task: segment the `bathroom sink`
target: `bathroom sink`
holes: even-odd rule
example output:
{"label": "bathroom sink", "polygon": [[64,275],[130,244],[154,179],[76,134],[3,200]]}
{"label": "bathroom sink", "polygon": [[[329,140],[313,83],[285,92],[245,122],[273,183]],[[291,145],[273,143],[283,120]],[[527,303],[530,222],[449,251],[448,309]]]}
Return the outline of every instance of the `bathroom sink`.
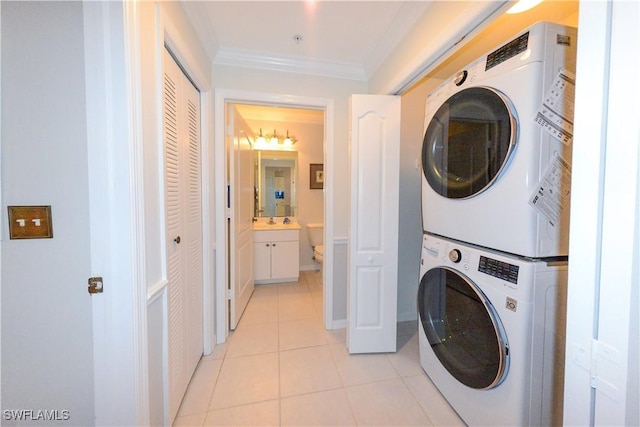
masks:
{"label": "bathroom sink", "polygon": [[253,229],[257,231],[280,230],[299,230],[302,228],[298,223],[294,222],[288,224],[284,224],[280,222],[273,224],[269,224],[266,222],[258,222],[253,224]]}

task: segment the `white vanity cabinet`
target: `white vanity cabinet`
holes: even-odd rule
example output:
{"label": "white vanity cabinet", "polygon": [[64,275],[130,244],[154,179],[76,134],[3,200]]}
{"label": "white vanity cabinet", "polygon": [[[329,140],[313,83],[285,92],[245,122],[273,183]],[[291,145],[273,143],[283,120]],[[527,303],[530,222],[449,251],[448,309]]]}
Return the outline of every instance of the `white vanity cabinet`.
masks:
{"label": "white vanity cabinet", "polygon": [[299,229],[274,229],[276,230],[254,231],[254,279],[255,283],[267,283],[290,282],[299,280]]}

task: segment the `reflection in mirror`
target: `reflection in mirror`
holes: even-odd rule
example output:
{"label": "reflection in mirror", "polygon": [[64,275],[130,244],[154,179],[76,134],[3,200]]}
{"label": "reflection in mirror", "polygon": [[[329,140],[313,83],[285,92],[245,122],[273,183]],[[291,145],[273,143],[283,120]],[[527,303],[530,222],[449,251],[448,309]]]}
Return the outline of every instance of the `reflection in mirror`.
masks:
{"label": "reflection in mirror", "polygon": [[255,163],[255,213],[255,217],[285,217],[296,216],[296,192],[297,170],[297,152],[293,151],[256,150]]}

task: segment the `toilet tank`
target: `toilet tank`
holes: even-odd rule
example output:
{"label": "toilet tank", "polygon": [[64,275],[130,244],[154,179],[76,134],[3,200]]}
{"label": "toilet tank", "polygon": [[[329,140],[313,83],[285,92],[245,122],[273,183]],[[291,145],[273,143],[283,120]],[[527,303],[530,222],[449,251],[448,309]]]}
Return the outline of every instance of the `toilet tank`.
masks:
{"label": "toilet tank", "polygon": [[312,247],[318,246],[323,244],[323,223],[307,223],[306,226],[309,242]]}

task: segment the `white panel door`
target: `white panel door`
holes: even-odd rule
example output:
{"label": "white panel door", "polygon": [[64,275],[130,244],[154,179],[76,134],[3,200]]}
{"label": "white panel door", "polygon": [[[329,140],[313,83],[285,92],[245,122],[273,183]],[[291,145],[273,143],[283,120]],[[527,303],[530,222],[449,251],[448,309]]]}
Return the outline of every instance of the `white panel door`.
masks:
{"label": "white panel door", "polygon": [[167,301],[169,393],[169,415],[172,422],[175,417],[189,382],[203,351],[202,312],[202,238],[200,148],[200,106],[199,93],[186,77],[170,54],[165,50],[163,61],[164,76],[163,81],[163,127],[164,157],[168,296]]}
{"label": "white panel door", "polygon": [[241,126],[242,120],[234,106],[229,106],[228,116],[229,120],[229,133],[230,151],[229,172],[231,179],[230,201],[231,205],[230,226],[230,291],[229,295],[230,303],[229,324],[231,329],[235,329],[250,298],[254,289],[253,258],[253,225],[255,192],[254,185],[254,155],[251,142],[247,136],[246,132],[241,132]]}
{"label": "white panel door", "polygon": [[347,335],[349,353],[396,352],[397,296],[399,168],[400,127],[400,98],[396,96],[354,95],[350,99],[350,164],[351,196],[349,242],[348,326]]}

